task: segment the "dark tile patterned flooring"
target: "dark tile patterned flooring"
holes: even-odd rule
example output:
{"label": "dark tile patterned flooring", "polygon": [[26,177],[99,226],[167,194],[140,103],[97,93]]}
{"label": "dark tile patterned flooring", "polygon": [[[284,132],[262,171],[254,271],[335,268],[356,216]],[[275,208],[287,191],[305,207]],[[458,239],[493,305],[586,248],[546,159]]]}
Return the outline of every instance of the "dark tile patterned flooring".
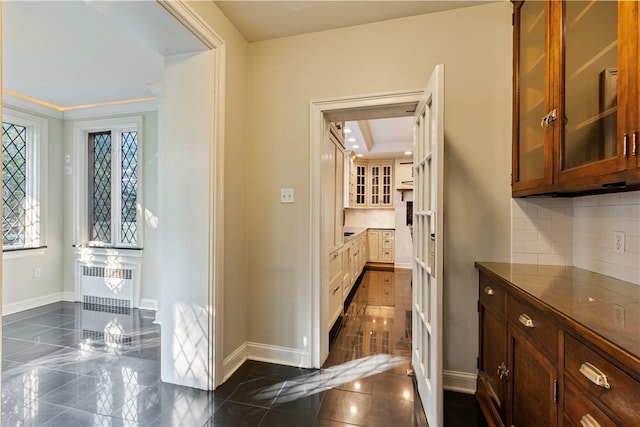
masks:
{"label": "dark tile patterned flooring", "polygon": [[[3,317],[2,345],[2,426],[9,426],[261,426],[298,426],[329,427],[352,426],[426,426],[425,416],[414,389],[412,377],[408,376],[410,347],[410,272],[401,270],[394,272],[367,271],[344,317],[344,324],[333,345],[325,367],[320,370],[311,370],[247,360],[221,387],[209,392],[163,383],[159,377],[159,327],[153,323],[154,313],[142,310],[132,310],[128,315],[85,310],[80,303],[57,303]],[[445,426],[484,425],[473,396],[445,391]]]}

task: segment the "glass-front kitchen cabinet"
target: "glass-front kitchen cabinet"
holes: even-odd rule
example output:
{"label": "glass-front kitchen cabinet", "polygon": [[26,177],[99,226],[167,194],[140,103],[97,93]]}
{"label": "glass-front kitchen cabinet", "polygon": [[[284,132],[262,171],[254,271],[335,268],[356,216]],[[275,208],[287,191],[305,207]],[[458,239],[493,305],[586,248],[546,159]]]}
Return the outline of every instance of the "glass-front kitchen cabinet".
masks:
{"label": "glass-front kitchen cabinet", "polygon": [[640,184],[638,169],[639,140],[638,93],[638,2],[594,1],[532,1],[516,2],[514,8],[514,101],[512,191],[514,197],[551,193],[574,193],[602,191]]}

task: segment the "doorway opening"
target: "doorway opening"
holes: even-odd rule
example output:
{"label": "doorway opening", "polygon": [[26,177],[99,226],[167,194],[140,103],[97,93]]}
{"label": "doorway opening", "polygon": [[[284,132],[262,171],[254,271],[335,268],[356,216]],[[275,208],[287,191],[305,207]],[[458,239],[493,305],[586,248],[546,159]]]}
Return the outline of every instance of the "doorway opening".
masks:
{"label": "doorway opening", "polygon": [[323,142],[329,122],[348,121],[360,121],[385,118],[413,116],[416,108],[421,99],[423,91],[409,91],[386,94],[312,102],[310,111],[311,171],[311,187],[310,191],[312,203],[311,211],[312,273],[312,323],[313,327],[312,336],[311,359],[314,367],[320,368],[329,354],[329,337],[328,290],[329,248],[322,235],[324,210],[322,205],[321,194],[323,182],[320,162]]}

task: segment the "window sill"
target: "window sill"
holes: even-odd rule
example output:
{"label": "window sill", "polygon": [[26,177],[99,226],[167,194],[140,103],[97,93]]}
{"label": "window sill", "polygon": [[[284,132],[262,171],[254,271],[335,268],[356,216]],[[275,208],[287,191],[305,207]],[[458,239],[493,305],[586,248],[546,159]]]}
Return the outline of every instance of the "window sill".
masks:
{"label": "window sill", "polygon": [[114,256],[112,255],[124,256],[132,258],[141,258],[143,255],[143,248],[135,247],[120,247],[106,246],[84,245],[73,245],[76,254],[83,255],[91,255]]}
{"label": "window sill", "polygon": [[19,248],[13,249],[3,249],[3,260],[30,257],[37,256],[41,256],[46,254],[47,246],[42,246],[40,247]]}

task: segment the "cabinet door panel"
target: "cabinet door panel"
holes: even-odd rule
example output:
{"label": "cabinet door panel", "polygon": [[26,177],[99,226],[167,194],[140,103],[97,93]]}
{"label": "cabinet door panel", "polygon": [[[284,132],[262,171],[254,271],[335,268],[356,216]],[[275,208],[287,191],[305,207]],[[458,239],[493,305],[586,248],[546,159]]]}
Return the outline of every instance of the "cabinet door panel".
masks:
{"label": "cabinet door panel", "polygon": [[509,425],[514,425],[520,427],[526,427],[553,426],[557,425],[557,404],[555,400],[557,372],[555,364],[550,361],[523,335],[519,331],[508,326],[510,363],[506,366],[510,369],[510,378],[511,386],[509,398],[509,413],[507,418]]}
{"label": "cabinet door panel", "polygon": [[500,416],[504,416],[504,394],[505,380],[499,378],[498,368],[502,365],[507,363],[506,356],[506,330],[504,318],[493,311],[482,305],[480,309],[480,369],[483,373],[483,377],[485,382],[484,387],[487,394],[486,399],[490,401]]}
{"label": "cabinet door panel", "polygon": [[560,124],[564,126],[561,160],[561,169],[565,170],[617,156],[617,84],[619,71],[618,66],[618,45],[617,34],[618,24],[617,3],[609,1],[572,1],[564,3],[564,114]]}
{"label": "cabinet door panel", "polygon": [[545,128],[541,126],[541,119],[547,112],[548,106],[547,96],[548,92],[546,76],[548,72],[548,58],[546,50],[547,22],[545,2],[530,1],[516,4],[515,18],[517,22],[514,34],[514,44],[516,48],[514,54],[514,95],[514,149],[513,180],[514,188],[525,187],[534,183],[551,182],[550,153],[549,142],[545,142]]}

